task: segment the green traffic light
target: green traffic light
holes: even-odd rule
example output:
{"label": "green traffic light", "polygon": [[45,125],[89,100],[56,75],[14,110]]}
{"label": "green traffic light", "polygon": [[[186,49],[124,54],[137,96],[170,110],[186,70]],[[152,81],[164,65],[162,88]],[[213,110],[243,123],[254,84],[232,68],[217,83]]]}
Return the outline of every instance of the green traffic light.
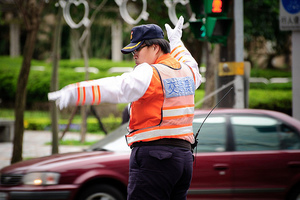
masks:
{"label": "green traffic light", "polygon": [[208,41],[212,43],[221,43],[226,44],[228,35],[229,35],[233,21],[233,19],[227,17],[227,14],[230,0],[190,0],[190,4],[193,11],[195,13],[196,19],[190,21],[190,27],[196,38],[202,41]]}
{"label": "green traffic light", "polygon": [[202,20],[200,19],[195,21],[190,21],[189,24],[190,22],[190,27],[196,38],[202,41],[206,41],[206,35],[207,35],[206,31],[206,27]]}
{"label": "green traffic light", "polygon": [[203,39],[206,35],[206,28],[204,24],[203,24],[200,29],[200,30],[201,35],[200,35]]}

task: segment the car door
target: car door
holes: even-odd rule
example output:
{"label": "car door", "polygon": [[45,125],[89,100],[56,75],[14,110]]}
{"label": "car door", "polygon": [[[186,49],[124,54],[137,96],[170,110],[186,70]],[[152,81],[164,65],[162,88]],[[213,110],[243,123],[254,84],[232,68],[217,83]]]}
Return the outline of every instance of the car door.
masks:
{"label": "car door", "polygon": [[280,126],[281,122],[276,119],[267,116],[252,115],[248,116],[232,116],[231,118],[232,130],[234,135],[235,151],[232,157],[233,183],[233,194],[234,198],[241,199],[284,199],[284,192],[290,178],[289,172],[287,164],[287,159],[284,151],[282,151],[282,147]]}
{"label": "car door", "polygon": [[[190,188],[188,192],[188,199],[219,199],[217,200],[225,199],[229,199],[231,194],[231,179],[232,173],[230,165],[231,159],[231,153],[227,151],[227,128],[226,124],[227,124],[225,116],[210,116],[205,122],[198,137],[198,144],[196,149],[194,165],[192,182]],[[196,133],[204,119],[203,117],[199,117],[194,119],[194,132]]]}
{"label": "car door", "polygon": [[286,188],[287,194],[284,196],[289,195],[290,198],[292,194],[294,196],[290,199],[299,199],[300,197],[300,184],[299,186],[300,180],[300,132],[296,129],[290,125],[283,123],[280,126],[279,133],[281,148],[285,162],[285,168],[286,166],[285,173],[286,177],[284,177],[286,181]]}

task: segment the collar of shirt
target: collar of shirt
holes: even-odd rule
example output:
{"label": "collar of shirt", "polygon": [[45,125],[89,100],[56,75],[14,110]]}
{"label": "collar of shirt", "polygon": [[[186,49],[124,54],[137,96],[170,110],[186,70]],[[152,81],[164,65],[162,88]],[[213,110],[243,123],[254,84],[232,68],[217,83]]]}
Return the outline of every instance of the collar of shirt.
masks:
{"label": "collar of shirt", "polygon": [[164,54],[158,58],[154,64],[164,64],[166,65],[177,69],[181,67],[179,62],[173,57],[169,54],[171,53],[166,53],[168,54]]}

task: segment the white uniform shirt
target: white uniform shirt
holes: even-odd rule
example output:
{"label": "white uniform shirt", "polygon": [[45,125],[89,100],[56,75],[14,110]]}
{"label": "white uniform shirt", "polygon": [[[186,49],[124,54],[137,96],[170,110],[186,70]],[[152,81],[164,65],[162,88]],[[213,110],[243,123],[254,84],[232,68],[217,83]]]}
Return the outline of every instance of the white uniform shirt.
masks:
{"label": "white uniform shirt", "polygon": [[[57,103],[61,109],[70,105],[81,105],[83,104],[90,105],[94,102],[99,103],[99,101],[93,101],[93,98],[95,98],[95,94],[94,87],[100,87],[100,91],[101,97],[100,102],[119,103],[127,103],[135,101],[142,97],[145,93],[148,88],[152,78],[153,73],[153,69],[150,65],[146,63],[141,64],[136,66],[132,72],[125,73],[120,76],[110,77],[94,80],[88,81],[84,81],[76,84],[72,84],[67,86],[59,91],[50,93],[48,95],[49,100],[57,100]],[[201,76],[199,72],[198,65],[197,63],[182,44],[178,49],[179,53],[176,54],[176,50],[172,55],[178,60],[182,58],[185,59],[184,63],[190,66],[195,76],[195,89],[197,89],[201,83]],[[77,93],[81,95],[79,100]],[[79,92],[83,89],[84,87],[84,92]]]}

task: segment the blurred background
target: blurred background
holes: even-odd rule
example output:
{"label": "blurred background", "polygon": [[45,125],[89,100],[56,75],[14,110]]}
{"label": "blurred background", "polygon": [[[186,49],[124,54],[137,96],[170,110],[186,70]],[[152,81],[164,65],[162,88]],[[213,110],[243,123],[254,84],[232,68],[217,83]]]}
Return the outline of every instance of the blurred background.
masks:
{"label": "blurred background", "polygon": [[[237,99],[235,92],[219,107],[232,107],[255,108],[274,110],[292,115],[292,42],[292,30],[280,31],[279,21],[280,1],[267,0],[221,1],[179,1],[131,0],[126,1],[118,0],[113,1],[97,0],[90,1],[86,0],[60,1],[54,0],[46,1],[30,0],[26,1],[0,0],[0,118],[15,121],[15,135],[24,130],[57,130],[61,132],[68,130],[86,133],[105,134],[119,126],[122,122],[122,113],[127,108],[127,104],[102,104],[82,109],[72,107],[59,111],[47,100],[47,94],[51,91],[60,89],[69,84],[81,81],[119,75],[133,69],[134,63],[131,55],[122,55],[120,49],[130,42],[130,32],[133,26],[151,23],[157,24],[165,31],[164,23],[167,23],[174,27],[171,17],[173,12],[177,18],[182,15],[185,19],[185,23],[196,22],[194,28],[188,24],[184,27],[182,40],[198,63],[203,79],[202,85],[196,92],[195,98],[196,108],[203,109],[209,109],[213,107],[228,87],[220,90],[224,85],[232,83],[236,76],[243,78],[242,99]],[[219,33],[209,35],[209,17],[216,18],[215,26],[221,23],[220,30],[226,29],[227,33],[222,33],[222,40],[216,39]],[[209,12],[205,6],[209,4],[217,6],[221,2],[224,10],[221,14]],[[78,27],[70,27],[64,15],[66,9],[73,24]],[[122,11],[123,4],[130,18],[126,20]],[[224,27],[221,22],[225,17],[230,23]],[[232,74],[224,68],[235,69]],[[239,59],[235,59],[237,54],[241,55]],[[242,72],[236,72],[241,66]],[[233,2],[240,2],[236,6]],[[237,106],[238,101],[243,103]],[[206,28],[205,32],[200,28]],[[84,137],[80,140],[84,142]]]}

